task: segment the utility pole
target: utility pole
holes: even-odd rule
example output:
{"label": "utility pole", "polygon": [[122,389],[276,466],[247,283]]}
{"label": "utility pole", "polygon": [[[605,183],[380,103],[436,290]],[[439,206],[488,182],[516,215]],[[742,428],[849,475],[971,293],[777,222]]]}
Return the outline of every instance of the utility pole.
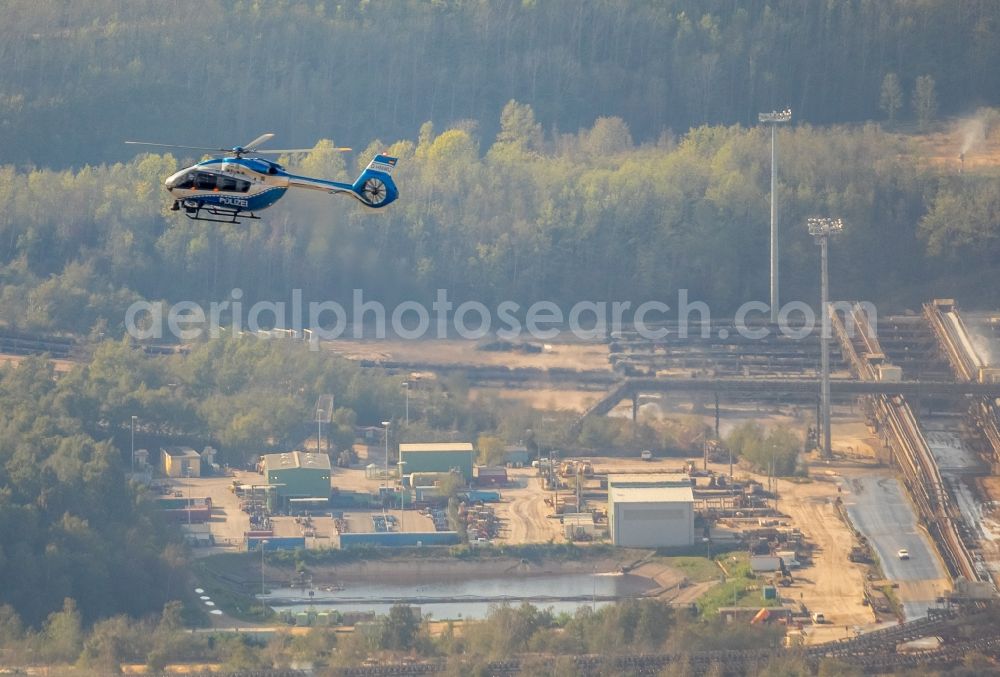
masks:
{"label": "utility pole", "polygon": [[321,427],[323,411],[322,409],[317,409],[316,413],[318,429],[317,438],[317,453],[322,453],[321,450],[322,441],[321,432]]}
{"label": "utility pole", "polygon": [[135,449],[134,440],[135,424],[137,419],[137,415],[131,415],[131,472],[134,477],[135,469]]}
{"label": "utility pole", "polygon": [[403,476],[404,471],[403,466],[407,463],[400,458],[397,462],[400,484],[400,498],[401,502],[400,507],[400,522],[399,531],[404,533],[404,517],[406,489],[403,485]]}
{"label": "utility pole", "polygon": [[758,118],[759,122],[771,124],[771,167],[770,190],[770,318],[771,324],[777,324],[778,320],[779,305],[778,284],[779,280],[778,265],[777,216],[775,196],[776,172],[775,131],[777,124],[791,122],[792,112],[790,108],[781,111],[773,111],[769,113],[759,113]]}
{"label": "utility pole", "polygon": [[830,237],[843,231],[843,223],[842,219],[822,218],[808,218],[807,223],[809,232],[820,246],[821,250],[821,332],[820,340],[821,360],[821,405],[823,437],[822,457],[828,460],[832,458],[829,368],[829,352],[830,322],[828,310],[829,299],[828,286],[828,242]]}
{"label": "utility pole", "polygon": [[408,405],[409,399],[409,380],[402,382],[402,386],[405,391],[405,424],[408,428],[409,422],[409,409]]}
{"label": "utility pole", "polygon": [[269,544],[269,540],[260,540],[259,545],[261,552],[261,595],[263,596],[265,593],[264,564],[264,559],[266,546]]}
{"label": "utility pole", "polygon": [[388,489],[389,473],[388,469],[389,465],[388,461],[389,457],[388,449],[389,431],[390,421],[381,421],[385,431],[384,435],[385,439],[385,449],[384,486],[386,487],[385,492],[382,497],[383,507],[383,516],[385,516],[385,500],[388,493]]}

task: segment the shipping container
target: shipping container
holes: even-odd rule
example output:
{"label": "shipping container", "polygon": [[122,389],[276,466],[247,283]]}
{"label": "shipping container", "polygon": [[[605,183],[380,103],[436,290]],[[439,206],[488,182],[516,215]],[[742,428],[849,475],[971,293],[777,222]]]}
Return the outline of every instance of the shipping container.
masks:
{"label": "shipping container", "polygon": [[506,468],[498,467],[478,466],[474,468],[474,483],[479,486],[502,485],[507,483],[508,477]]}
{"label": "shipping container", "polygon": [[444,503],[447,497],[443,495],[438,487],[419,486],[414,488],[414,499],[415,503],[420,503],[430,505],[440,505]]}
{"label": "shipping container", "polygon": [[273,530],[252,530],[244,533],[244,538],[251,537],[268,538],[273,536]]}
{"label": "shipping container", "polygon": [[189,507],[199,508],[206,507],[211,508],[212,503],[211,498],[205,497],[178,497],[159,497],[155,499],[156,507],[162,509],[183,509]]}
{"label": "shipping container", "polygon": [[441,482],[448,480],[452,475],[452,473],[446,472],[414,472],[408,475],[409,479],[408,486],[413,487],[427,487],[434,486]]}
{"label": "shipping container", "polygon": [[501,495],[499,491],[487,490],[472,490],[460,493],[458,497],[464,498],[471,502],[499,502],[501,499]]}

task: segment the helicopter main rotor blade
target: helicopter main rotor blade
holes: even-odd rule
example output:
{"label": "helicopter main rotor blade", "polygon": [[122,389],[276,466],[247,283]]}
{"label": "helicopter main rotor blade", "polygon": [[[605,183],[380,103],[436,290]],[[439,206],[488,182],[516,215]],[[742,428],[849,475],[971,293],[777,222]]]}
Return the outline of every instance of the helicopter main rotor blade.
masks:
{"label": "helicopter main rotor blade", "polygon": [[229,152],[230,149],[217,148],[199,147],[180,145],[167,144],[133,141],[125,141],[124,144],[136,145],[140,145],[160,147],[196,150],[215,152]]}
{"label": "helicopter main rotor blade", "polygon": [[[256,150],[255,153],[262,154],[273,154],[296,153],[307,153],[315,151],[315,148],[302,148],[298,149],[286,149],[266,150],[262,151]],[[336,147],[338,148],[327,149],[339,152],[348,152],[352,151],[352,148],[342,147]]]}
{"label": "helicopter main rotor blade", "polygon": [[261,135],[243,147],[244,151],[255,151],[257,146],[264,143],[274,137],[274,133],[266,133]]}

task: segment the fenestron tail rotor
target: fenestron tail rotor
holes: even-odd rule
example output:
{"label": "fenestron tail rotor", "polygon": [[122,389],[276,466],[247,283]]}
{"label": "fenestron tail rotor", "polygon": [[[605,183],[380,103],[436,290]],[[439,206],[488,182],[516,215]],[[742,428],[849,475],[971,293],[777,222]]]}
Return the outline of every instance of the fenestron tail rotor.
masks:
{"label": "fenestron tail rotor", "polygon": [[386,199],[387,193],[387,189],[384,182],[380,179],[376,177],[370,177],[364,183],[361,191],[364,198],[370,205],[379,205]]}

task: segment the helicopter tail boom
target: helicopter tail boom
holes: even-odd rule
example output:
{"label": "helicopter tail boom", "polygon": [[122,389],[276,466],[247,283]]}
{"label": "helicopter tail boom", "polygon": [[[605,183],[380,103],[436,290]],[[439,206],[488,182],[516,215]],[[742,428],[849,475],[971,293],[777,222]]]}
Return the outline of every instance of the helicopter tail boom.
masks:
{"label": "helicopter tail boom", "polygon": [[398,158],[378,154],[369,164],[353,184],[348,184],[301,176],[288,175],[289,186],[333,193],[349,193],[365,205],[372,208],[380,208],[388,205],[398,197],[398,191],[390,175],[396,164]]}

